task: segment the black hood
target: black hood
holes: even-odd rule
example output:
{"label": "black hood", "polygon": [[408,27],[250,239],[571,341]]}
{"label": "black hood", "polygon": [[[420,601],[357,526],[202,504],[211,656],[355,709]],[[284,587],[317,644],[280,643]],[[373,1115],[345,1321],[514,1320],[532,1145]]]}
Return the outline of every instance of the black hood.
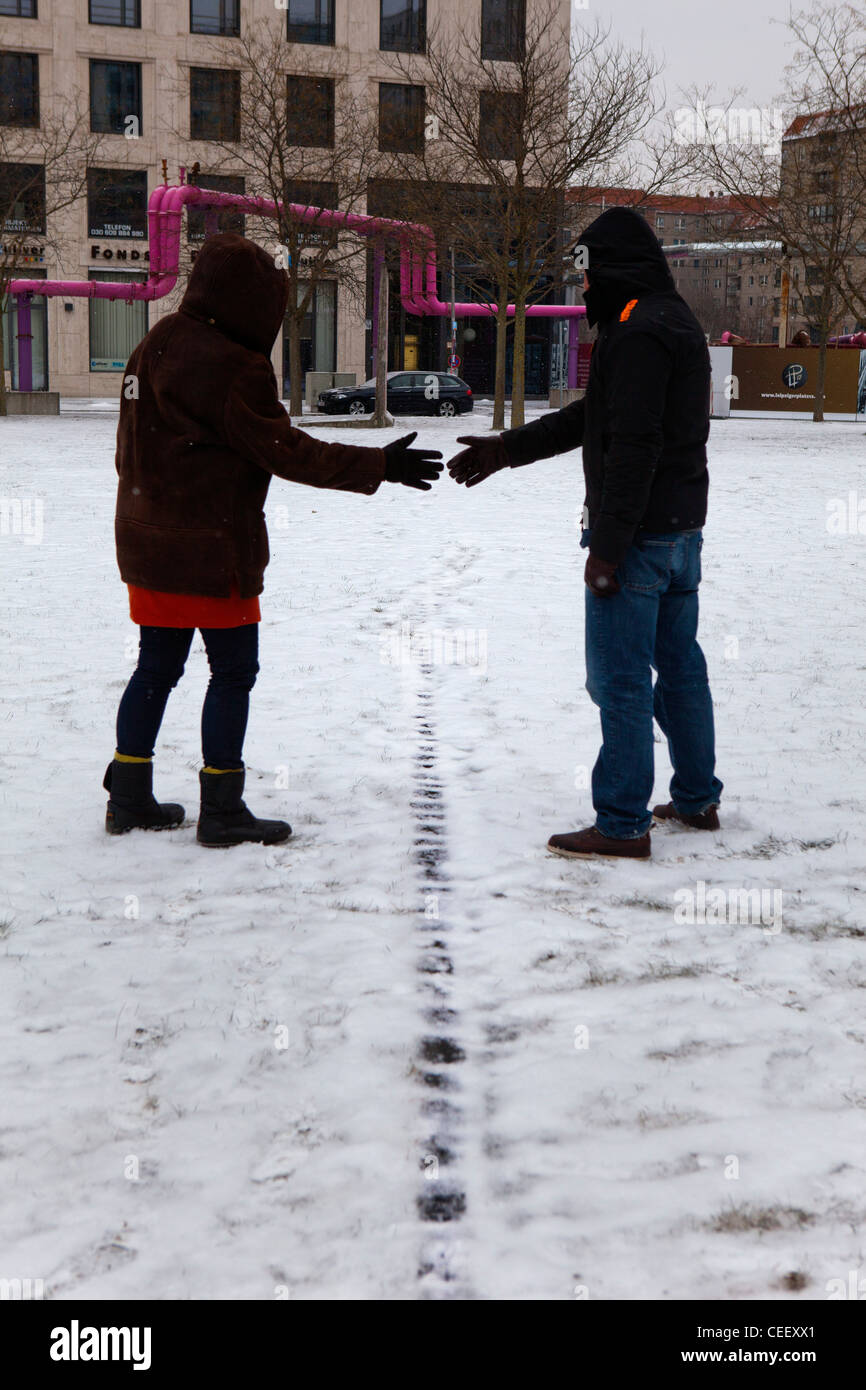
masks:
{"label": "black hood", "polygon": [[617,315],[630,299],[661,291],[675,292],[674,282],[662,247],[643,216],[628,207],[614,207],[605,211],[589,225],[581,235],[577,244],[586,248],[587,272],[590,284],[584,294],[589,324],[603,323]]}
{"label": "black hood", "polygon": [[289,292],[288,274],[276,266],[273,257],[259,245],[234,233],[219,233],[207,239],[196,255],[179,311],[205,322],[212,323],[233,341],[269,357],[285,313]]}

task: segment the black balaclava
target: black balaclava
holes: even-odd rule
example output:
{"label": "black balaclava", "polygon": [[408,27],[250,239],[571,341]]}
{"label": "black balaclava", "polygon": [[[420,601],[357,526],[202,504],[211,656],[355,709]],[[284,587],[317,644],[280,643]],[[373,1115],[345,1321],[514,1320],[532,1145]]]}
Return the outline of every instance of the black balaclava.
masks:
{"label": "black balaclava", "polygon": [[675,287],[663,249],[643,216],[628,207],[614,207],[605,211],[589,225],[576,243],[586,248],[587,256],[586,270],[591,284],[584,292],[588,324],[604,323],[618,315],[629,300],[660,291],[675,292]]}

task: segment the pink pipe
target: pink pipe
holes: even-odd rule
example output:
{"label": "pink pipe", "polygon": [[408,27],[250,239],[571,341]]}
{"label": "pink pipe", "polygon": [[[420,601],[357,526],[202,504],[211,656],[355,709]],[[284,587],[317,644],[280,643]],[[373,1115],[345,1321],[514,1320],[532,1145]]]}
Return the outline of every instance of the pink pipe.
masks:
{"label": "pink pipe", "polygon": [[[151,301],[165,296],[176,286],[180,265],[180,238],[183,208],[188,205],[234,208],[238,211],[276,218],[282,208],[297,220],[345,227],[365,237],[383,236],[396,239],[400,246],[400,290],[402,302],[407,311],[421,315],[450,316],[451,306],[438,298],[436,291],[436,249],[432,229],[423,225],[356,213],[281,203],[248,195],[221,193],[187,184],[170,186],[161,184],[151,193],[148,204],[148,223],[151,257],[147,282],[67,280],[12,280],[7,288],[10,294],[31,293],[46,297],[56,296]],[[578,318],[586,312],[583,305],[536,304],[527,306],[527,316]],[[496,316],[497,306],[472,302],[454,304],[455,317]],[[505,310],[510,317],[516,312],[513,303]],[[419,258],[417,243],[424,244]]]}

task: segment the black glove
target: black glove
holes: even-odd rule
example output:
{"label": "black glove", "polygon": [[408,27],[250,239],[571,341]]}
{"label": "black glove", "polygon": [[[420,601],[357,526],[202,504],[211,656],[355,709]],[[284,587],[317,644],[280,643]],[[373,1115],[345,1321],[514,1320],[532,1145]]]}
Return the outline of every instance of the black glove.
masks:
{"label": "black glove", "polygon": [[586,584],[594,594],[600,597],[609,597],[619,592],[620,585],[616,577],[617,566],[611,563],[600,559],[590,553],[586,562],[584,579]]}
{"label": "black glove", "polygon": [[398,483],[421,490],[431,490],[432,482],[438,479],[445,465],[432,461],[442,459],[441,451],[421,448],[412,450],[408,447],[417,436],[417,432],[413,432],[383,447],[385,457],[385,480],[394,483]]}
{"label": "black glove", "polygon": [[511,459],[503,443],[500,434],[488,436],[468,436],[458,437],[457,442],[469,446],[448,461],[448,468],[452,477],[458,484],[465,483],[468,488],[474,486],[501,469],[511,466]]}

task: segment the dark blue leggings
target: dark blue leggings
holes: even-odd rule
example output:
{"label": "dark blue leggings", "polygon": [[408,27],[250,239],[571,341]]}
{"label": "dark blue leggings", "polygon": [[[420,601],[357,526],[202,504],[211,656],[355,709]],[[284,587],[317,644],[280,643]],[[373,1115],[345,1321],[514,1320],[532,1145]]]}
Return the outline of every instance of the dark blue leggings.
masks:
{"label": "dark blue leggings", "polygon": [[[222,769],[243,768],[242,750],[249,712],[249,695],[258,674],[258,623],[231,628],[201,630],[211,672],[202,712],[201,731],[204,765]],[[121,700],[117,717],[117,751],[130,756],[151,758],[169,695],[182,676],[195,629],[140,626],[139,661]]]}

